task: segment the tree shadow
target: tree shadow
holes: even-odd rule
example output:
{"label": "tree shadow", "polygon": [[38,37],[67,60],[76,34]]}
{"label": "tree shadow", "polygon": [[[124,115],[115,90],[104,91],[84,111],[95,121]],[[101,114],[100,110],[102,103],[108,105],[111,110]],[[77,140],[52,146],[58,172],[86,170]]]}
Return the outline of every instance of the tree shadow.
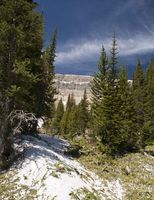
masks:
{"label": "tree shadow", "polygon": [[41,134],[41,135],[36,136],[38,137],[27,135],[22,135],[16,142],[19,149],[21,148],[23,149],[21,153],[20,151],[18,158],[14,164],[13,167],[17,168],[21,168],[25,161],[27,159],[31,161],[34,161],[37,165],[36,160],[39,158],[44,158],[50,162],[60,161],[60,156],[69,158],[68,156],[64,155],[64,152],[69,145],[66,141],[63,140],[53,136],[50,136]]}

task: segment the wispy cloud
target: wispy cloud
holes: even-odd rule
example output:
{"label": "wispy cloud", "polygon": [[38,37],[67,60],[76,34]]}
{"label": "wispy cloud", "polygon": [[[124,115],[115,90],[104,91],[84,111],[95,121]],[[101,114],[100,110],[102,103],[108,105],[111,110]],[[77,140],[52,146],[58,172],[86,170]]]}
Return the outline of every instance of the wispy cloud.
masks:
{"label": "wispy cloud", "polygon": [[[98,39],[92,40],[84,40],[76,42],[69,42],[63,46],[63,50],[58,52],[56,62],[56,64],[60,64],[65,63],[67,64],[76,63],[90,59],[90,60],[96,58],[100,53],[102,45],[104,45],[107,52],[109,52],[112,43],[111,39],[105,38],[107,39],[102,40]],[[137,35],[133,38],[127,39],[123,39],[121,38],[117,40],[118,43],[119,55],[122,56],[137,54],[141,54],[147,52],[149,52],[154,50],[154,35],[149,36],[143,35]]]}
{"label": "wispy cloud", "polygon": [[64,62],[69,63],[74,62],[74,63],[78,61],[85,60],[89,58],[93,57],[98,53],[100,52],[101,44],[102,42],[98,40],[89,41],[87,40],[77,43],[69,43],[62,49],[65,49],[61,52],[58,52],[57,59],[56,61],[58,65],[59,64]]}
{"label": "wispy cloud", "polygon": [[126,12],[128,9],[132,9],[133,8],[137,5],[138,5],[137,1],[139,0],[131,0],[121,3],[121,5],[119,5],[118,10],[116,7],[115,9],[112,16],[111,15],[112,18],[115,17],[119,16]]}

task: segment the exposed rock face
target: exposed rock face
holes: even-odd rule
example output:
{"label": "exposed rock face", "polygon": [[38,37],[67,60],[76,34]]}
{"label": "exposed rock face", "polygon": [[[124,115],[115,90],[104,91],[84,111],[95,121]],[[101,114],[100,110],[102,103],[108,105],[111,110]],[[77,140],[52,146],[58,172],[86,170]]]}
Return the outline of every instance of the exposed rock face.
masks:
{"label": "exposed rock face", "polygon": [[[65,106],[68,98],[68,96],[69,94],[73,94],[77,104],[79,103],[83,96],[85,88],[87,92],[87,97],[90,102],[91,93],[90,90],[90,82],[92,81],[93,77],[91,76],[80,75],[60,74],[56,74],[55,81],[55,83],[58,93],[57,97],[56,95],[57,101],[58,102],[62,97],[62,99]],[[128,80],[129,83],[132,84],[132,80]]]}
{"label": "exposed rock face", "polygon": [[60,74],[56,74],[55,81],[55,83],[57,90],[60,93],[57,95],[57,99],[58,101],[61,97],[65,106],[67,101],[68,95],[73,93],[75,99],[77,104],[79,103],[83,96],[85,88],[87,92],[87,97],[90,101],[90,81],[92,80],[92,76],[76,75]]}

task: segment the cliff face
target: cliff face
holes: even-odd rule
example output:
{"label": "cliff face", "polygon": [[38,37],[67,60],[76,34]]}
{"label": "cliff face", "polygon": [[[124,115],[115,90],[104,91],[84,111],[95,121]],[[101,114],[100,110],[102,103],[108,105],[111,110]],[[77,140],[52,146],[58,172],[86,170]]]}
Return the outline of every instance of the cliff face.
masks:
{"label": "cliff face", "polygon": [[92,79],[92,77],[90,76],[76,75],[60,74],[56,74],[55,80],[55,84],[58,92],[57,98],[57,102],[61,97],[62,99],[64,104],[66,104],[67,100],[69,94],[73,94],[77,104],[79,103],[83,96],[85,88],[87,92],[87,97],[90,101],[90,82]]}

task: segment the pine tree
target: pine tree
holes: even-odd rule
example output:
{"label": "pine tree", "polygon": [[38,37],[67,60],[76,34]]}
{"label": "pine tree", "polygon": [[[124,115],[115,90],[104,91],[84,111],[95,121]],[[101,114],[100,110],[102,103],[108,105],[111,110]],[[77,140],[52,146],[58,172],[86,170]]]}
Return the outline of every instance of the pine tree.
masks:
{"label": "pine tree", "polygon": [[7,118],[13,110],[22,110],[25,112],[35,112],[37,104],[36,95],[36,91],[34,90],[34,86],[38,80],[38,77],[41,72],[41,51],[43,43],[43,28],[42,17],[36,10],[36,5],[33,1],[21,0],[18,1],[14,0],[9,0],[7,1],[1,0],[0,7],[0,72],[0,94],[1,92],[0,100],[0,104],[3,116],[2,122],[0,123],[4,125],[0,127],[4,130],[1,130],[0,132],[5,144],[5,142],[11,133],[12,130],[7,121]]}
{"label": "pine tree", "polygon": [[84,92],[83,98],[80,102],[79,105],[76,105],[72,106],[71,111],[69,115],[68,126],[68,134],[69,138],[72,138],[78,135],[86,136],[85,135],[86,129],[88,128],[89,116],[88,103],[87,99],[86,90]]}
{"label": "pine tree", "polygon": [[101,124],[102,117],[101,116],[101,103],[105,89],[106,85],[106,74],[108,66],[107,67],[108,61],[107,56],[105,50],[103,46],[102,49],[100,59],[98,66],[98,72],[96,73],[95,74],[92,81],[91,82],[90,87],[91,85],[91,92],[92,96],[91,100],[92,102],[91,106],[91,110],[93,121],[94,129],[98,129]]}
{"label": "pine tree", "polygon": [[77,110],[78,116],[77,114],[76,126],[78,127],[78,131],[77,129],[78,134],[80,134],[84,136],[89,125],[88,122],[89,124],[89,102],[88,104],[86,89],[84,91],[83,99],[82,97],[81,101],[78,106],[78,112]]}
{"label": "pine tree", "polygon": [[56,111],[53,119],[51,124],[52,132],[52,133],[56,134],[60,134],[60,126],[61,122],[64,112],[64,106],[61,98],[58,103]]}
{"label": "pine tree", "polygon": [[117,45],[116,36],[114,32],[113,34],[112,43],[112,47],[110,51],[110,57],[108,69],[108,79],[110,80],[108,80],[113,86],[116,82],[115,80],[118,78],[117,67],[118,62],[117,57],[118,52],[117,49]]}
{"label": "pine tree", "polygon": [[72,113],[73,113],[76,106],[74,96],[73,94],[70,95],[69,93],[67,102],[66,107],[66,111],[64,113],[63,117],[61,121],[61,131],[60,131],[63,136],[66,137],[67,137],[70,131],[69,132],[70,128],[70,125],[72,122],[71,123],[72,119]]}
{"label": "pine tree", "polygon": [[142,141],[143,133],[143,129],[145,118],[145,102],[146,98],[145,83],[145,75],[142,68],[140,61],[139,60],[137,66],[136,70],[134,74],[132,87],[133,91],[133,101],[135,113],[136,121],[137,131],[141,138]]}
{"label": "pine tree", "polygon": [[35,94],[35,90],[33,90],[34,85],[38,80],[38,75],[41,70],[41,63],[40,59],[43,40],[42,38],[43,34],[42,16],[35,11],[36,5],[33,1],[29,2],[25,0],[19,0],[18,2],[14,0],[9,0],[7,1],[2,1],[0,8],[0,30],[2,34],[0,35],[1,57],[1,61],[0,65],[1,69],[1,91],[5,97],[5,98],[9,99],[9,112],[13,109],[22,109],[29,112],[34,112],[36,105]]}
{"label": "pine tree", "polygon": [[72,107],[74,107],[76,103],[75,102],[74,95],[72,92],[71,96],[69,93],[67,102],[66,107],[66,111],[68,111],[72,109]]}
{"label": "pine tree", "polygon": [[[98,105],[97,111],[99,118],[95,118],[95,122],[94,122],[99,129],[97,130],[97,134],[99,134],[101,138],[103,144],[107,147],[107,151],[111,153],[117,152],[119,147],[119,145],[121,142],[121,137],[119,134],[119,129],[121,126],[120,121],[121,119],[119,111],[119,106],[118,89],[119,85],[117,69],[117,44],[115,36],[115,34],[113,34],[113,41],[110,56],[109,63],[105,68],[105,75],[103,75],[103,79],[99,82],[101,82],[101,88],[100,93],[101,95],[100,102]],[[93,100],[92,104],[97,105],[94,100]]]}
{"label": "pine tree", "polygon": [[[72,139],[77,135],[79,134],[79,130],[78,125],[79,127],[78,120],[79,114],[78,110],[79,112],[78,108],[79,109],[78,105],[74,105],[71,109],[72,110],[69,110],[68,120],[67,129],[67,138]],[[68,112],[67,110],[66,112]]]}
{"label": "pine tree", "polygon": [[152,60],[149,65],[146,72],[146,90],[145,107],[145,119],[143,131],[144,133],[144,140],[146,143],[152,141],[150,140],[154,140],[154,133],[153,135],[154,129],[154,61]]}
{"label": "pine tree", "polygon": [[134,108],[132,92],[132,87],[130,82],[128,82],[127,75],[127,73],[125,67],[122,67],[118,84],[118,88],[117,92],[119,108],[119,112],[117,112],[117,113],[119,117],[119,132],[117,136],[119,145],[118,143],[117,149],[119,152],[132,151],[137,149],[140,142],[140,136],[138,136],[136,124],[136,120]]}
{"label": "pine tree", "polygon": [[57,93],[54,85],[55,69],[54,71],[55,67],[54,65],[56,54],[56,45],[57,31],[56,29],[53,33],[50,46],[46,48],[47,49],[43,52],[42,61],[42,67],[43,65],[42,74],[40,80],[36,86],[38,103],[37,106],[37,116],[39,117],[43,116],[49,118],[53,117],[53,109],[55,100],[54,95]]}
{"label": "pine tree", "polygon": [[118,114],[119,110],[118,106],[117,89],[117,82],[118,84],[117,77],[117,56],[116,58],[117,52],[117,45],[115,37],[115,33],[113,36],[113,40],[110,57],[108,68],[108,70],[106,74],[106,83],[101,105],[102,109],[101,113],[102,115],[102,127],[101,131],[102,141],[107,147],[109,151],[113,151],[115,150],[117,146],[119,141],[118,141],[119,123],[119,116]]}
{"label": "pine tree", "polygon": [[138,122],[141,126],[143,124],[144,114],[144,103],[145,89],[144,91],[145,87],[145,77],[140,61],[138,61],[137,67],[135,73],[134,72],[133,83],[133,91],[135,107],[136,112],[138,116]]}
{"label": "pine tree", "polygon": [[103,95],[103,84],[105,80],[105,78],[107,67],[107,57],[104,47],[102,47],[102,49],[100,59],[98,66],[98,72],[96,73],[95,74],[91,83],[91,89],[92,97],[92,101],[97,104],[99,104],[98,102],[100,101]]}

